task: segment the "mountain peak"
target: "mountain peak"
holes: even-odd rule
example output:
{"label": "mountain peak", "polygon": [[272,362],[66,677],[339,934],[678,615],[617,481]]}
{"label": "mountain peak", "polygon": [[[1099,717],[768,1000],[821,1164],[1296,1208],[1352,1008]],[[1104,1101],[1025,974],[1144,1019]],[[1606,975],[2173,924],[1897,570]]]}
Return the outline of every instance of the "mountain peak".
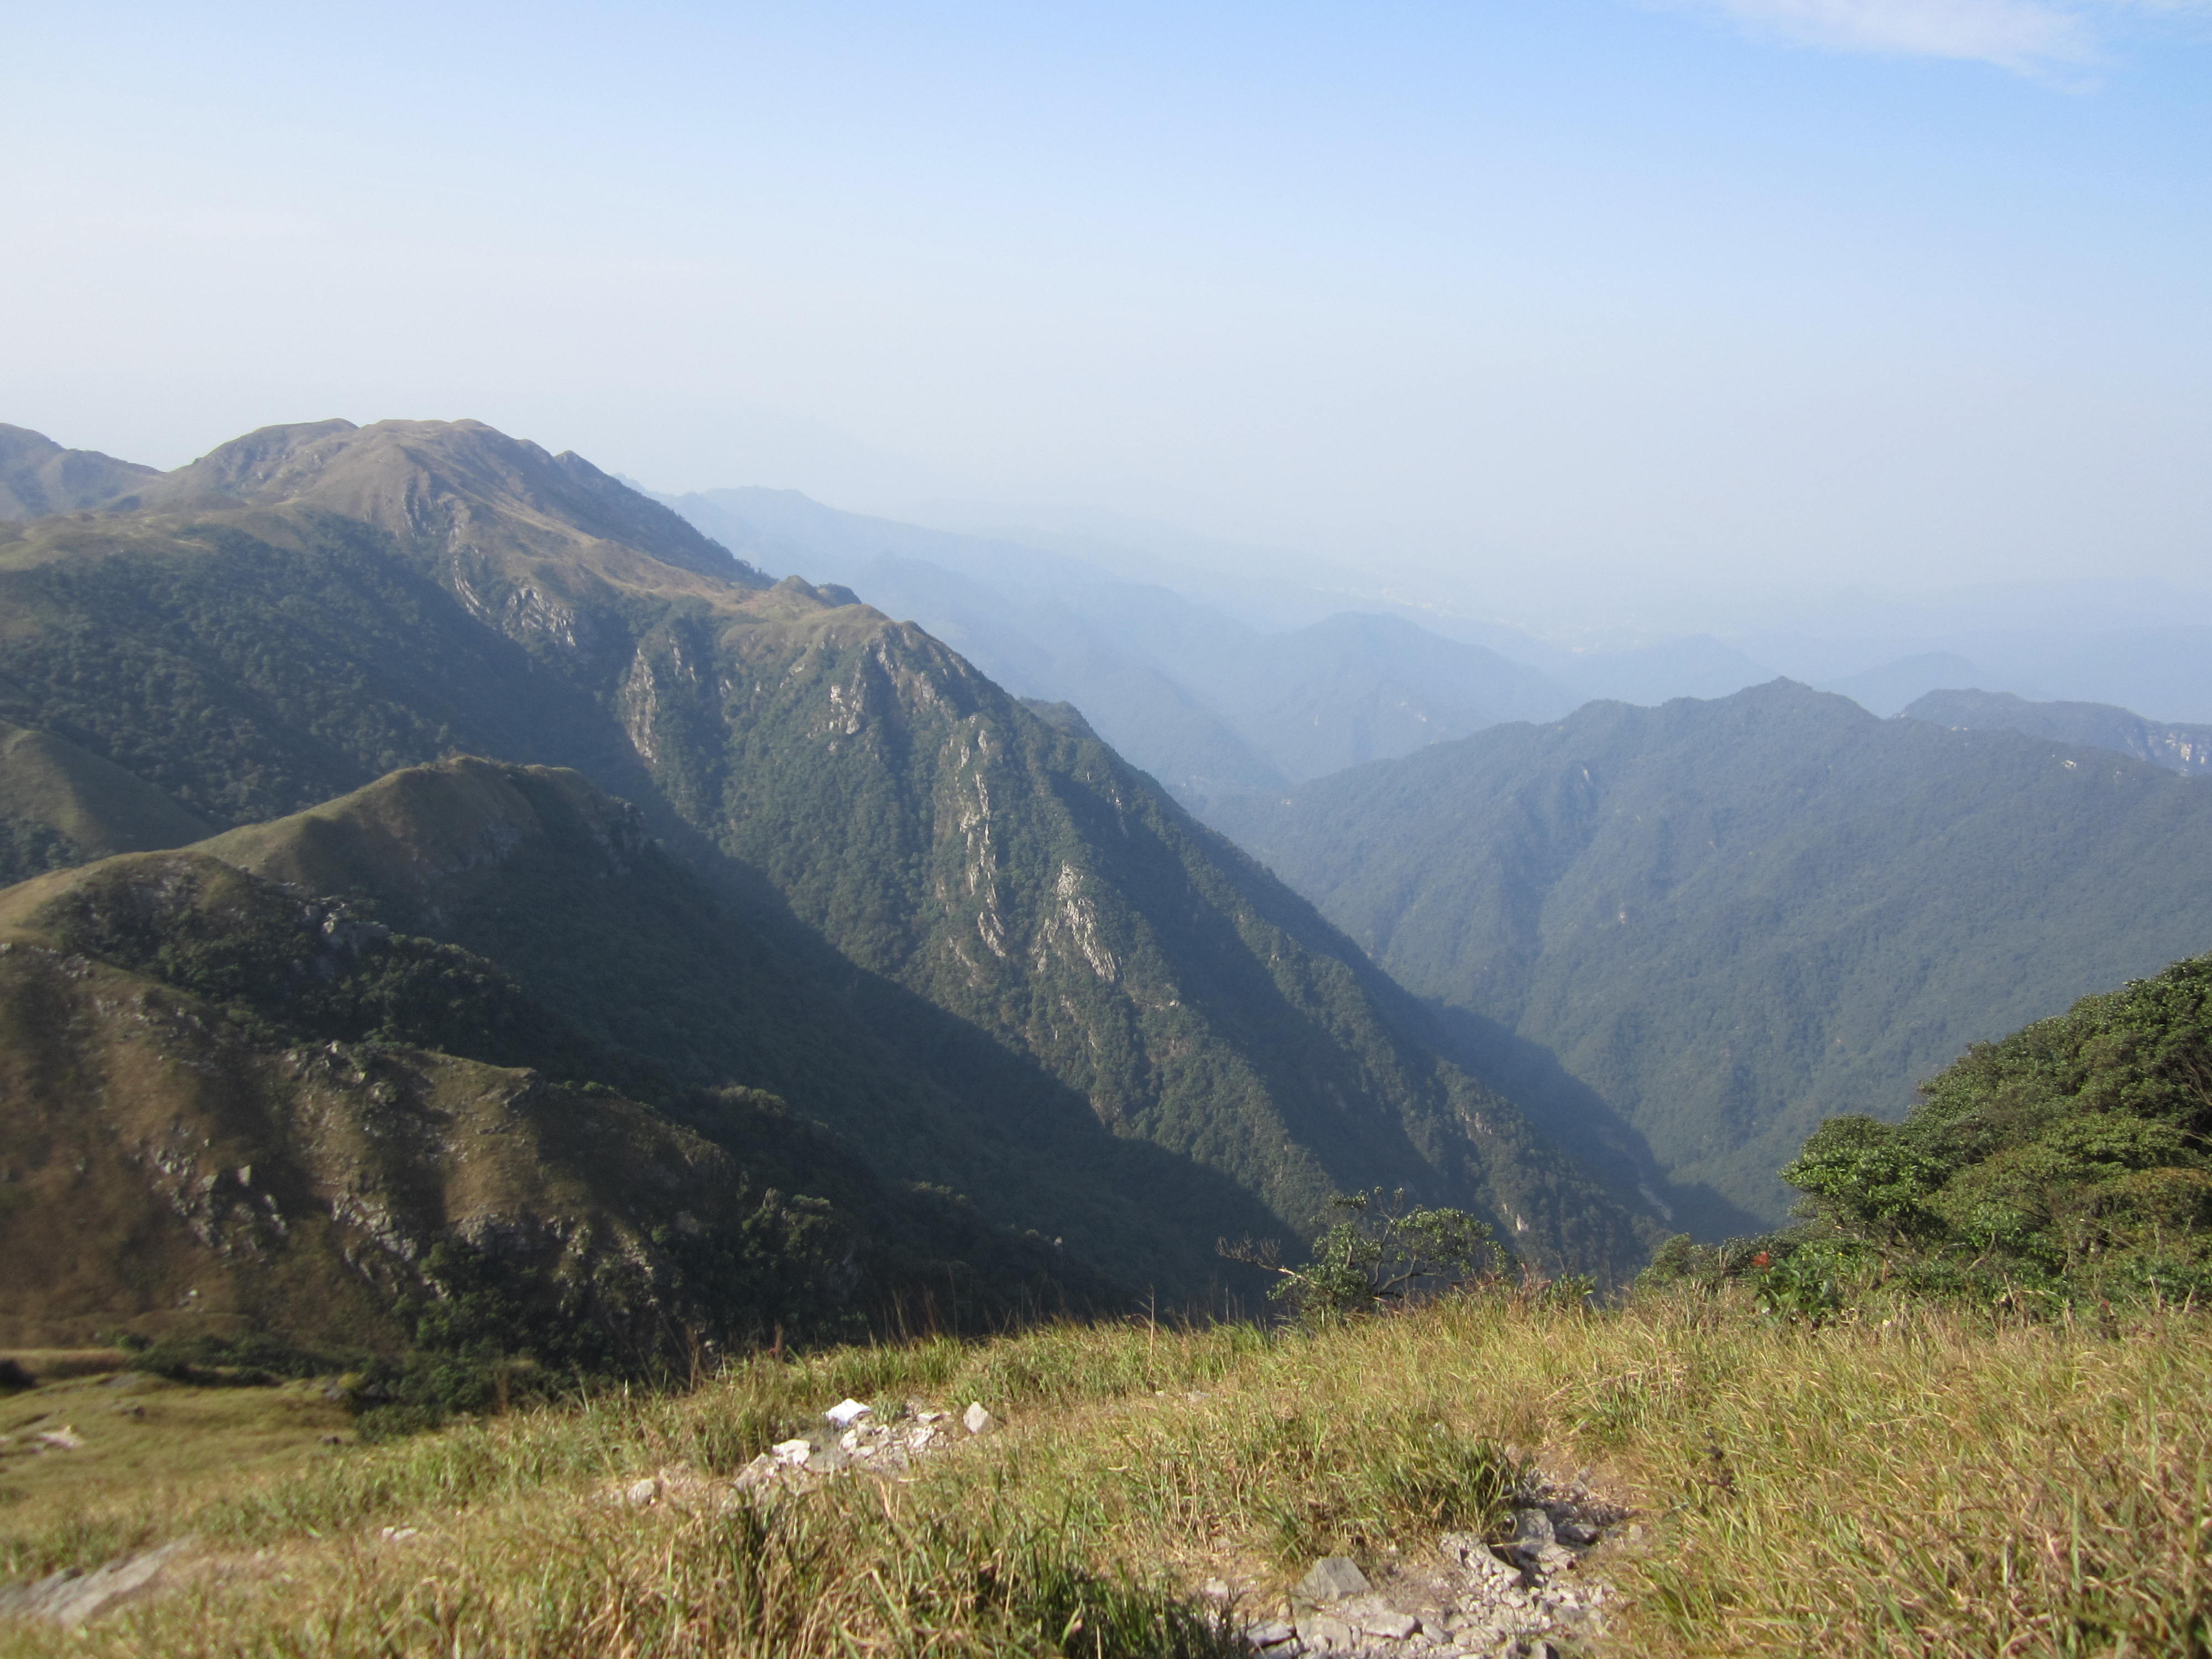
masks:
{"label": "mountain peak", "polygon": [[335,420],[267,427],[226,444],[140,492],[148,507],[188,510],[234,506],[315,508],[366,523],[434,555],[506,554],[568,562],[576,559],[621,586],[656,585],[666,577],[630,554],[725,585],[750,589],[766,586],[765,578],[671,511],[623,484],[571,451],[555,456],[534,442],[513,438],[481,422],[387,420],[364,426]]}
{"label": "mountain peak", "polygon": [[109,505],[116,498],[161,478],[159,471],[94,452],[69,449],[33,430],[0,423],[0,520],[33,520],[56,514],[87,510]]}

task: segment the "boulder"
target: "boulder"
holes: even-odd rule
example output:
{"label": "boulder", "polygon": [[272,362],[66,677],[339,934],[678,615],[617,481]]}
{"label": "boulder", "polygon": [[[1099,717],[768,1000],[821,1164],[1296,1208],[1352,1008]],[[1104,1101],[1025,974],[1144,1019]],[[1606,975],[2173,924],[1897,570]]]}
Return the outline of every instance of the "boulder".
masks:
{"label": "boulder", "polygon": [[1349,1622],[1329,1615],[1314,1614],[1300,1619],[1297,1627],[1297,1634],[1310,1652],[1317,1648],[1322,1650],[1351,1649],[1355,1644],[1356,1634]]}
{"label": "boulder", "polygon": [[1339,1556],[1317,1559],[1297,1587],[1297,1594],[1310,1601],[1322,1603],[1366,1593],[1373,1588],[1366,1577],[1350,1559]]}

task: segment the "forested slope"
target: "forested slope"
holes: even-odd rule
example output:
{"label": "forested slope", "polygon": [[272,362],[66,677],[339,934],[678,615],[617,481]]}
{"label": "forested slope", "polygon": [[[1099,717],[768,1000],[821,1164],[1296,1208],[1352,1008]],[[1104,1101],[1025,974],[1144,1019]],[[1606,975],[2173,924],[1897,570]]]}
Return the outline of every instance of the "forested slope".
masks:
{"label": "forested slope", "polygon": [[1728,698],[1644,708],[1596,703],[1556,726],[1512,726],[1322,781],[1285,799],[1250,799],[1221,820],[1411,988],[1469,1014],[1471,1044],[1495,1054],[1519,1095],[1583,1114],[1599,1133],[1624,1120],[1677,1184],[1706,1184],[1738,1209],[1685,1218],[1714,1233],[1782,1213],[1789,1196],[1775,1174],[1821,1117],[1849,1111],[1901,1115],[1917,1083],[1966,1047],[2054,1011],[2094,988],[2144,975],[2212,941],[2212,786],[2121,757],[2003,732],[1949,731],[1917,720],[1879,720],[1846,700],[1778,681]]}

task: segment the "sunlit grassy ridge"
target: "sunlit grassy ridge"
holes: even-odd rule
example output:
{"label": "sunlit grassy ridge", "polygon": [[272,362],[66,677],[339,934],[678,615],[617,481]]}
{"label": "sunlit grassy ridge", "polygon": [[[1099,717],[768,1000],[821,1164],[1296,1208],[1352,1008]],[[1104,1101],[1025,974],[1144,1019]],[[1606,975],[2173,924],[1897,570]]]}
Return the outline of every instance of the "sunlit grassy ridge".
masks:
{"label": "sunlit grassy ridge", "polygon": [[[103,1513],[19,1503],[6,1517],[9,1573],[191,1532],[212,1566],[186,1591],[26,1651],[421,1655],[1212,1653],[1224,1638],[1192,1589],[1212,1575],[1255,1577],[1258,1611],[1316,1554],[1340,1549],[1377,1566],[1431,1547],[1440,1529],[1495,1525],[1516,1472],[1589,1468],[1593,1484],[1638,1510],[1644,1541],[1593,1558],[1626,1595],[1620,1653],[2212,1653],[2212,1329],[2189,1312],[2158,1311],[2113,1326],[1994,1327],[1986,1318],[1923,1310],[1810,1330],[1763,1322],[1733,1300],[1673,1299],[1603,1313],[1489,1299],[1312,1334],[1062,1326],[984,1342],[844,1349],[793,1364],[756,1360],[680,1396],[610,1398],[325,1459],[292,1479],[209,1480]],[[613,1483],[678,1464],[726,1474],[848,1393],[893,1410],[908,1399],[985,1402],[1007,1426],[931,1462],[906,1486],[860,1478],[726,1510],[629,1510],[604,1496]],[[421,1528],[404,1544],[380,1541],[381,1527]]]}

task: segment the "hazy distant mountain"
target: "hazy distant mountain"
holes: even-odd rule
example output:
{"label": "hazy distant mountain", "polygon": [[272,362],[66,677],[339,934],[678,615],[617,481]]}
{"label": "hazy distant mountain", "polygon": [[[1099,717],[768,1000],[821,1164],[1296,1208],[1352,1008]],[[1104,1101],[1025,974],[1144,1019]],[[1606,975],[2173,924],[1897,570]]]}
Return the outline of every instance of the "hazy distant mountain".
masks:
{"label": "hazy distant mountain", "polygon": [[0,423],[0,520],[26,520],[59,513],[100,507],[163,476],[157,470],[114,459],[97,452],[69,450],[35,432]]}
{"label": "hazy distant mountain", "polygon": [[1266,790],[1512,719],[1555,716],[1572,706],[1575,696],[1551,678],[1483,647],[1443,637],[1401,617],[1341,613],[1291,630],[1261,631],[1158,583],[1134,580],[1066,553],[839,512],[786,490],[729,489],[668,499],[697,524],[757,563],[848,586],[890,612],[913,618],[1021,694],[1075,703],[1108,741],[1192,805],[1226,794]]}
{"label": "hazy distant mountain", "polygon": [[1902,658],[1857,673],[1823,683],[1820,689],[1850,697],[1875,714],[1886,717],[1898,714],[1914,700],[1943,685],[1971,683],[1982,678],[1982,670],[1954,653],[1936,652]]}
{"label": "hazy distant mountain", "polygon": [[1714,702],[1683,701],[1650,709],[1595,703],[1556,726],[1510,725],[1218,811],[1219,821],[1413,989],[1466,1012],[1520,1098],[1638,1132],[1668,1176],[1771,1218],[1787,1200],[1773,1173],[1824,1115],[1903,1112],[1914,1084],[1966,1047],[2212,945],[2212,785],[2134,760],[2004,731],[1949,731],[1918,720],[1880,720],[1847,700],[1783,681]]}
{"label": "hazy distant mountain", "polygon": [[2080,579],[1995,584],[1920,595],[1842,596],[1825,604],[1774,608],[1744,642],[1747,650],[1796,677],[1857,696],[1850,683],[1911,660],[1948,655],[1952,667],[1903,696],[1912,676],[1899,672],[1867,703],[1885,714],[1925,691],[1967,684],[2037,700],[2059,698],[2118,704],[2164,720],[2212,721],[2212,590],[2156,580]]}
{"label": "hazy distant mountain", "polygon": [[1966,653],[2001,676],[2000,683],[2032,690],[2043,697],[2097,702],[2151,711],[2161,720],[2212,723],[2212,626],[2177,626],[2088,634],[2029,635],[1966,643]]}
{"label": "hazy distant mountain", "polygon": [[2008,694],[1968,690],[1931,691],[1903,710],[1906,717],[1930,721],[1954,729],[2007,730],[2132,756],[2185,775],[2212,774],[2212,726],[2175,725],[2146,720],[2123,708],[2086,702],[2034,702]]}
{"label": "hazy distant mountain", "polygon": [[[1217,1231],[1312,1226],[1331,1191],[1378,1184],[1470,1206],[1498,1218],[1531,1255],[1617,1272],[1638,1259],[1649,1224],[1534,1134],[1515,1108],[1427,1046],[1427,1016],[1291,893],[1180,810],[1073,719],[1035,714],[939,641],[830,588],[768,579],[678,517],[589,466],[467,422],[329,423],[259,432],[146,488],[149,508],[0,528],[0,688],[9,719],[90,751],[217,825],[279,817],[458,751],[571,769],[636,805],[761,943],[748,992],[694,1006],[714,951],[670,922],[650,974],[618,926],[631,909],[681,919],[700,904],[616,905],[604,927],[512,969],[582,1027],[638,999],[684,1012],[647,1058],[721,1055],[720,1081],[772,1088],[854,1143],[881,1178],[954,1185],[990,1226],[1036,1230],[1123,1282],[1204,1286]],[[1010,1150],[994,1164],[962,1114],[981,1115]],[[590,886],[533,904],[597,915]],[[785,1050],[750,1029],[763,1020],[787,1032]],[[1051,1151],[1087,1133],[1097,1155]],[[888,1136],[890,1121],[938,1126]]]}
{"label": "hazy distant mountain", "polygon": [[1773,678],[1772,671],[1751,659],[1737,647],[1710,635],[1692,635],[1644,647],[1576,654],[1571,667],[1562,671],[1581,701],[1603,698],[1654,706],[1679,696],[1719,697]]}

